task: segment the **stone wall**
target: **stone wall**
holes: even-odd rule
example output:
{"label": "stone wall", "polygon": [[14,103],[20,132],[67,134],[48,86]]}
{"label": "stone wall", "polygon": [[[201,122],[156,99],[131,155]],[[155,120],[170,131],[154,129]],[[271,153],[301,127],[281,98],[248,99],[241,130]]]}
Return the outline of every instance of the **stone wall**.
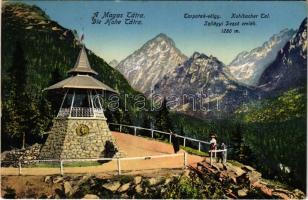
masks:
{"label": "stone wall", "polygon": [[29,164],[36,163],[32,160],[36,160],[39,156],[40,151],[41,147],[41,144],[35,143],[34,145],[30,146],[28,146],[24,149],[14,149],[9,151],[5,151],[1,153],[1,167],[19,167],[19,162],[24,166]]}
{"label": "stone wall", "polygon": [[102,119],[63,119],[55,118],[53,124],[53,126],[48,137],[46,142],[42,148],[40,154],[40,159],[66,159],[89,158],[108,157],[112,157],[118,150],[115,139],[113,137],[108,127],[106,120]]}

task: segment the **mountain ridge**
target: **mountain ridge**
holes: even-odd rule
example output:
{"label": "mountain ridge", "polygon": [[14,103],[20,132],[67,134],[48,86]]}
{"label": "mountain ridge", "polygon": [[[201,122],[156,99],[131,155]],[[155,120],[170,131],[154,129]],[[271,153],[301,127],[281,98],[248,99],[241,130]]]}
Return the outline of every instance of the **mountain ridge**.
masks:
{"label": "mountain ridge", "polygon": [[[246,91],[255,91],[255,88],[247,87],[244,85],[229,77],[225,72],[225,65],[214,56],[208,56],[202,53],[194,52],[191,57],[186,60],[183,64],[164,76],[160,82],[156,84],[154,90],[156,94],[159,94],[165,97],[170,97],[174,96],[182,102],[172,108],[176,110],[196,117],[205,116],[212,116],[211,110],[219,109],[223,112],[228,112],[243,102],[247,101],[254,96],[249,95],[245,96]],[[184,94],[194,98],[193,100],[190,99],[185,102]],[[201,106],[208,109],[205,110],[201,109]],[[176,85],[181,87],[173,87]],[[197,107],[199,109],[193,109]]]}
{"label": "mountain ridge", "polygon": [[276,58],[267,68],[262,75],[258,83],[259,87],[268,92],[275,91],[277,92],[282,91],[288,88],[293,88],[298,86],[305,85],[307,80],[307,17],[302,22],[296,34],[279,52]]}
{"label": "mountain ridge", "polygon": [[238,54],[226,67],[230,74],[238,80],[238,81],[248,85],[257,86],[260,77],[263,72],[268,66],[272,62],[275,60],[276,56],[280,50],[294,35],[297,32],[292,29],[283,29],[278,33],[273,35],[266,41],[260,46],[253,49],[249,51],[244,51]]}
{"label": "mountain ridge", "polygon": [[118,64],[117,68],[129,81],[132,86],[136,89],[146,94],[147,94],[160,79],[163,75],[175,68],[180,64],[186,60],[187,58],[176,46],[174,41],[164,33],[160,33],[153,38],[148,41],[144,44],[138,49],[128,56]]}

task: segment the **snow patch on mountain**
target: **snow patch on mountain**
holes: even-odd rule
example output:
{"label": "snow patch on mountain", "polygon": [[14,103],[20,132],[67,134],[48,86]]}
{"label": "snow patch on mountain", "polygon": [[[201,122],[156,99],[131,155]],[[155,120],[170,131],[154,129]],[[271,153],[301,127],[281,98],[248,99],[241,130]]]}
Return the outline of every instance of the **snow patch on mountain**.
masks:
{"label": "snow patch on mountain", "polygon": [[256,86],[258,83],[260,77],[268,65],[274,61],[278,53],[294,35],[296,31],[289,29],[284,29],[279,33],[274,35],[260,47],[255,48],[249,52],[245,51],[238,54],[234,60],[226,67],[226,70],[238,81],[248,85]]}
{"label": "snow patch on mountain", "polygon": [[271,94],[279,93],[287,90],[291,88],[302,87],[306,85],[307,77],[307,18],[305,18],[299,27],[298,31],[295,35],[279,52],[275,60],[265,70],[260,78],[259,83],[260,88],[265,91]]}

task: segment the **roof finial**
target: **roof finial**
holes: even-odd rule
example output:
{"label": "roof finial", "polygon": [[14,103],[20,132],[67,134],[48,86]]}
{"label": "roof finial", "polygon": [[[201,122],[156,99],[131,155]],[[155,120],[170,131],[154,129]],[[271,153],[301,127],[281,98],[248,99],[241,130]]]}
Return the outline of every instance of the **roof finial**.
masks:
{"label": "roof finial", "polygon": [[[88,59],[86,50],[84,45],[82,43],[80,52],[76,62],[74,68],[71,69],[67,72],[70,73],[83,73],[88,74],[97,75],[98,73],[94,71],[91,67]],[[80,40],[81,42],[84,37],[82,34],[82,38],[81,36]]]}
{"label": "roof finial", "polygon": [[84,39],[84,33],[83,33],[80,39],[80,43],[83,47],[84,45],[83,41]]}

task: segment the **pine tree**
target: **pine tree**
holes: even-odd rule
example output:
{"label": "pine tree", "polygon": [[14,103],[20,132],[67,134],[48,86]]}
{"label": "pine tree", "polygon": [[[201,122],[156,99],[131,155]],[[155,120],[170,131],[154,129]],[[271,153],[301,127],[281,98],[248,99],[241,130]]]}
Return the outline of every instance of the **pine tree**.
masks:
{"label": "pine tree", "polygon": [[251,152],[252,153],[247,143],[246,145],[245,142],[242,133],[243,135],[243,126],[239,123],[236,124],[236,129],[232,136],[233,154],[235,159],[241,162],[248,163],[250,162],[252,154],[251,156]]}
{"label": "pine tree", "polygon": [[19,96],[24,95],[27,82],[27,75],[26,62],[23,49],[21,44],[18,40],[18,42],[16,42],[15,51],[13,52],[12,65],[8,71],[10,77],[12,81],[12,88],[15,92],[16,93],[16,97],[21,97]]}
{"label": "pine tree", "polygon": [[27,78],[26,61],[24,56],[24,52],[20,42],[17,42],[13,53],[12,64],[8,71],[8,75],[11,81],[9,88],[8,95],[6,100],[3,104],[3,113],[5,113],[2,120],[4,134],[6,134],[8,138],[12,138],[16,137],[18,138],[22,138],[22,147],[24,148],[25,144],[25,140],[26,134],[25,130],[26,128],[26,109],[28,102],[26,91]]}
{"label": "pine tree", "polygon": [[141,118],[143,118],[143,122],[141,126],[142,127],[147,128],[151,128],[151,119],[149,118],[151,118],[149,113],[141,113],[143,117]]}
{"label": "pine tree", "polygon": [[159,130],[167,132],[170,132],[170,130],[173,130],[173,126],[169,115],[169,110],[167,106],[167,101],[165,97],[162,103],[162,107],[160,109],[157,113],[155,123],[156,128]]}
{"label": "pine tree", "polygon": [[232,136],[232,140],[233,152],[235,158],[237,159],[241,159],[241,146],[243,141],[241,140],[243,140],[242,136],[242,132],[240,124],[236,124],[236,129]]}
{"label": "pine tree", "polygon": [[38,141],[39,140],[42,138],[43,134],[46,130],[50,129],[52,124],[52,117],[53,119],[51,112],[53,111],[51,103],[47,100],[45,96],[41,96],[38,100],[37,98],[36,106],[36,110],[37,114],[34,123],[34,129],[32,130],[32,134],[35,139],[36,137]]}
{"label": "pine tree", "polygon": [[[36,92],[37,88],[26,85],[28,76],[27,71],[26,62],[23,49],[21,43],[17,42],[13,56],[12,64],[8,71],[8,77],[11,81],[11,84],[5,88],[5,98],[3,101],[3,116],[2,121],[3,129],[3,133],[2,137],[3,141],[10,141],[11,145],[15,146],[16,145],[25,148],[26,143],[30,144],[38,140],[40,135],[47,129],[51,121],[50,107],[49,103]],[[8,148],[11,146],[7,145],[3,148]],[[21,145],[20,144],[20,139],[22,140]]]}
{"label": "pine tree", "polygon": [[2,117],[1,121],[2,127],[1,137],[1,141],[3,141],[1,146],[2,150],[9,149],[14,146],[19,146],[20,142],[15,140],[19,137],[18,133],[20,132],[20,129],[17,118],[17,111],[12,100],[13,99],[8,99],[2,102]]}
{"label": "pine tree", "polygon": [[[151,128],[151,117],[149,113],[141,113],[142,118],[143,120],[141,126],[141,127],[149,129]],[[147,130],[141,130],[140,133],[145,136],[149,136],[150,134],[151,133]]]}
{"label": "pine tree", "polygon": [[182,124],[181,123],[180,129],[180,133],[179,134],[183,136],[185,136],[185,134],[184,129]]}

